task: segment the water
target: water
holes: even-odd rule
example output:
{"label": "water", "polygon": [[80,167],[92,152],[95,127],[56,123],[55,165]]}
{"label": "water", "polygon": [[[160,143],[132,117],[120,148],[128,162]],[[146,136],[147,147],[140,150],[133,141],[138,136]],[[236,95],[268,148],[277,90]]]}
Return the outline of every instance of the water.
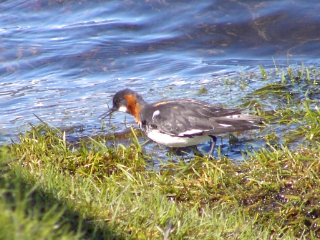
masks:
{"label": "water", "polygon": [[[125,0],[121,1],[25,0],[10,0],[0,2],[0,144],[7,143],[16,138],[18,129],[23,130],[28,123],[36,124],[40,122],[33,114],[57,127],[74,129],[68,137],[96,136],[101,133],[101,123],[98,116],[107,110],[107,105],[116,91],[128,87],[140,92],[150,102],[166,98],[187,96],[213,102],[220,102],[235,107],[241,98],[255,89],[266,84],[258,78],[247,83],[248,87],[242,89],[240,85],[226,86],[223,82],[225,78],[237,76],[241,72],[257,72],[260,64],[267,69],[274,67],[273,58],[279,67],[287,64],[288,56],[291,63],[301,63],[319,65],[320,45],[320,3],[316,1],[253,1],[248,0],[238,1],[174,1],[158,0],[135,1]],[[115,114],[112,122],[117,132],[125,129],[123,114]],[[204,86],[209,92],[200,96],[196,93]],[[126,122],[134,125],[134,120],[127,115]]]}

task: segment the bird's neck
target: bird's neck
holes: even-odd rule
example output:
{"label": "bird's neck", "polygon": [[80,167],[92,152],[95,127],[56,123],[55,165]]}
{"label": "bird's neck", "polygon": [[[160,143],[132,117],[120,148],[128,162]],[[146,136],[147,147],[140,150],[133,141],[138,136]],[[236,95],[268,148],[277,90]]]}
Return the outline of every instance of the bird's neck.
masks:
{"label": "bird's neck", "polygon": [[132,98],[133,99],[127,98],[127,105],[128,113],[134,116],[136,122],[139,123],[140,121],[140,114],[147,105],[147,103],[142,99],[136,100],[138,99]]}

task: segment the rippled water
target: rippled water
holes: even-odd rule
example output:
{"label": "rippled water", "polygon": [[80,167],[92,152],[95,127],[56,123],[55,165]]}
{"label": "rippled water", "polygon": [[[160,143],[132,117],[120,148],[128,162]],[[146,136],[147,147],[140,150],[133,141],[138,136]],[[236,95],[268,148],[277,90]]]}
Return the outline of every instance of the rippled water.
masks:
{"label": "rippled water", "polygon": [[[101,123],[98,116],[107,110],[107,103],[111,103],[112,94],[123,88],[129,87],[142,93],[149,102],[166,98],[188,96],[212,102],[222,102],[234,107],[243,96],[266,83],[258,79],[248,82],[248,87],[243,89],[239,86],[230,87],[223,84],[224,78],[237,75],[241,72],[257,72],[258,66],[262,64],[266,69],[274,67],[273,58],[280,65],[286,65],[288,56],[291,63],[319,64],[320,48],[320,1],[258,1],[254,0],[232,1],[225,0],[215,1],[178,1],[154,0],[136,1],[124,0],[120,1],[26,0],[0,1],[0,132],[0,142],[4,143],[17,135],[17,129],[23,130],[28,123],[38,124],[38,120],[33,114],[54,125],[63,128],[71,127],[75,130],[69,137],[95,136],[101,132]],[[115,114],[112,122],[118,131],[125,130],[123,114]],[[209,91],[201,96],[196,95],[203,86]],[[127,116],[128,122],[133,124],[133,119]]]}

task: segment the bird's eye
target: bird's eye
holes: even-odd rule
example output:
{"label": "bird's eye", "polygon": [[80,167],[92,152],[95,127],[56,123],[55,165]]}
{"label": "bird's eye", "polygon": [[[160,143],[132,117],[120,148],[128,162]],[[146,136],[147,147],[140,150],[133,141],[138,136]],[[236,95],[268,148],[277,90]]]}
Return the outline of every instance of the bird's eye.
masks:
{"label": "bird's eye", "polygon": [[116,99],[113,101],[114,105],[119,105],[120,101],[119,99]]}

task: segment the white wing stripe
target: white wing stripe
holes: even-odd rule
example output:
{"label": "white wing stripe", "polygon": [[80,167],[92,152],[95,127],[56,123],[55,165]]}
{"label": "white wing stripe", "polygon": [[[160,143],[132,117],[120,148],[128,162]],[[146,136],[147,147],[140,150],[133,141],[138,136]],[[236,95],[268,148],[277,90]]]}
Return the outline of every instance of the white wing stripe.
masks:
{"label": "white wing stripe", "polygon": [[202,133],[204,132],[204,130],[196,129],[190,129],[192,130],[188,130],[179,134],[178,136],[192,135]]}
{"label": "white wing stripe", "polygon": [[220,126],[225,127],[231,127],[233,125],[223,124],[219,124]]}

